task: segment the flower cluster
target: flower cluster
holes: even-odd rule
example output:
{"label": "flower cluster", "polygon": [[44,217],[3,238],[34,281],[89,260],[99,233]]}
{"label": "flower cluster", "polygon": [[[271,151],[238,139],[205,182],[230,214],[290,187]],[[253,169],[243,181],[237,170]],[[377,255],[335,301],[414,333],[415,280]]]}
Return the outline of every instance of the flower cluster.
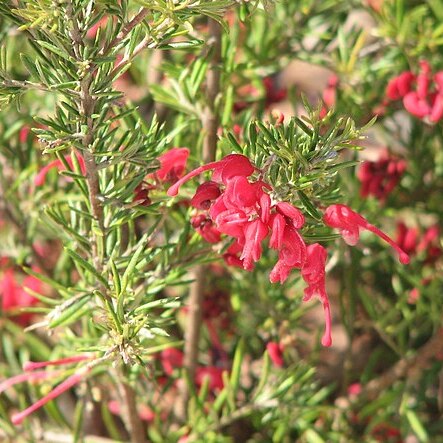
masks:
{"label": "flower cluster", "polygon": [[434,123],[440,121],[443,117],[443,70],[433,74],[431,67],[427,61],[420,61],[420,72],[416,75],[410,71],[406,71],[395,77],[389,81],[386,91],[387,97],[391,100],[398,100],[402,99],[405,109],[413,115],[421,119]]}
{"label": "flower cluster", "polygon": [[382,151],[381,155],[377,161],[365,161],[358,170],[357,176],[361,183],[360,194],[363,197],[367,197],[371,195],[383,202],[398,184],[402,176],[406,169],[406,161],[402,159],[395,157],[386,150]]}
{"label": "flower cluster", "polygon": [[[187,174],[169,188],[168,195],[177,196],[180,186],[192,178],[206,171],[213,171],[211,180],[200,185],[191,201],[192,206],[198,209],[207,211],[204,226],[200,225],[198,229],[224,234],[234,239],[224,256],[227,263],[251,271],[262,256],[264,240],[269,238],[268,246],[278,252],[278,260],[270,274],[270,281],[284,283],[293,269],[300,269],[302,278],[307,284],[304,300],[310,300],[314,295],[319,298],[324,308],[326,323],[322,344],[326,346],[331,346],[331,317],[328,297],[325,287],[325,266],[328,252],[318,243],[307,245],[299,232],[305,223],[305,218],[300,210],[287,202],[275,202],[271,197],[272,187],[259,178],[252,178],[256,169],[245,155],[231,154],[218,161],[203,165]],[[371,231],[392,245],[398,251],[401,263],[407,263],[410,259],[391,239],[361,216],[344,205],[331,205],[325,212],[324,221],[326,225],[340,230],[345,241],[349,244],[356,245],[361,229]],[[211,240],[217,240],[214,233]],[[208,236],[207,232],[203,236]]]}

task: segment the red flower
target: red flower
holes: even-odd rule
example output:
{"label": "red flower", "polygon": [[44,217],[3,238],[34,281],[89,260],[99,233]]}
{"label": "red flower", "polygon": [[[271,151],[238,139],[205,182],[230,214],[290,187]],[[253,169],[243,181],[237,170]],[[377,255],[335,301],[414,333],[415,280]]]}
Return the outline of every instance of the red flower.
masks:
{"label": "red flower", "polygon": [[283,346],[280,344],[276,342],[269,342],[266,346],[267,351],[271,360],[276,367],[283,367],[284,365],[283,352]]}
{"label": "red flower", "polygon": [[338,75],[334,74],[329,77],[327,85],[323,92],[322,97],[324,104],[320,112],[320,118],[324,118],[329,110],[336,104],[337,96],[337,88],[339,80]]}
{"label": "red flower", "polygon": [[214,366],[210,366],[204,367],[201,366],[196,369],[195,380],[197,387],[201,387],[203,385],[205,378],[209,378],[209,388],[211,391],[223,389],[224,385],[223,378],[223,372],[226,372],[226,369]]}
{"label": "red flower", "polygon": [[397,235],[396,242],[404,251],[410,255],[423,254],[425,264],[433,264],[443,253],[443,251],[439,244],[440,231],[438,226],[432,226],[428,228],[423,236],[420,236],[419,230],[416,228],[409,228],[401,221],[397,226]]}
{"label": "red flower", "polygon": [[167,348],[161,352],[160,358],[162,366],[164,371],[167,375],[171,375],[174,371],[174,369],[183,367],[183,352],[175,348]]}
{"label": "red flower", "polygon": [[216,229],[212,220],[207,216],[203,214],[198,215],[191,218],[191,224],[204,239],[209,243],[217,243],[221,241],[221,233]]}
{"label": "red flower", "polygon": [[270,280],[273,284],[280,280],[280,283],[284,283],[293,269],[298,268],[302,268],[306,260],[306,246],[300,234],[290,225],[286,225],[284,228],[281,245],[279,249],[279,258],[276,264],[270,274]]}
{"label": "red flower", "polygon": [[[45,184],[47,174],[51,169],[56,168],[60,171],[66,170],[65,164],[59,159],[58,159],[51,162],[40,170],[34,179],[35,186],[41,186]],[[86,175],[86,169],[85,162],[83,158],[79,153],[75,153],[79,164],[82,175]],[[72,171],[74,170],[74,166],[71,155],[65,155],[64,158],[68,164]]]}
{"label": "red flower", "polygon": [[254,183],[250,183],[245,176],[240,175],[231,178],[227,183],[225,190],[210,209],[209,214],[214,221],[218,230],[237,239],[237,245],[242,247],[239,259],[243,264],[244,269],[249,270],[253,270],[253,263],[260,259],[262,252],[262,241],[267,237],[269,230],[267,223],[269,221],[271,204],[269,195],[264,192],[264,185],[260,180]]}
{"label": "red flower", "polygon": [[412,86],[416,78],[414,74],[409,71],[405,71],[398,76],[391,79],[388,84],[386,89],[386,93],[387,97],[391,100],[397,100],[402,98],[408,93],[412,90]]}
{"label": "red flower", "polygon": [[262,83],[265,89],[265,106],[268,107],[272,104],[280,102],[286,98],[287,94],[287,89],[279,87],[277,80],[273,76],[270,76],[263,78]]}
{"label": "red flower", "polygon": [[240,261],[239,254],[243,249],[242,247],[238,242],[236,239],[229,247],[223,257],[224,260],[227,265],[236,267],[241,268],[243,268],[243,263],[241,259]]}
{"label": "red flower", "polygon": [[[2,310],[6,312],[16,312],[23,308],[29,307],[38,302],[38,299],[26,292],[24,288],[27,287],[36,292],[41,292],[42,284],[38,279],[32,276],[28,276],[24,278],[22,284],[17,283],[14,271],[10,268],[5,271],[1,280],[0,281],[0,295],[2,299]],[[20,313],[17,317],[17,322],[23,325],[28,325],[33,314],[25,313]]]}
{"label": "red flower", "polygon": [[[201,367],[203,366],[197,366],[194,381],[199,388],[204,381],[205,377],[209,377],[209,390],[221,389],[224,387],[222,375],[224,369],[213,366]],[[169,348],[161,351],[160,358],[164,371],[168,376],[172,375],[175,369],[183,367],[183,361],[184,357],[183,352],[175,348]]]}
{"label": "red flower", "polygon": [[191,201],[191,205],[198,209],[209,209],[213,201],[217,199],[220,196],[221,192],[218,184],[212,181],[208,181],[203,183],[198,187],[196,192]]}
{"label": "red flower", "polygon": [[148,206],[151,204],[151,200],[149,196],[149,192],[152,188],[153,187],[142,182],[135,188],[133,201],[143,206]]}
{"label": "red flower", "polygon": [[393,247],[399,255],[399,261],[403,264],[407,264],[410,260],[408,255],[389,237],[379,229],[370,223],[363,217],[345,205],[337,204],[328,207],[323,218],[326,225],[339,229],[343,238],[348,245],[355,245],[359,239],[360,230],[367,230],[372,232],[381,238]]}
{"label": "red flower", "polygon": [[362,391],[362,386],[360,383],[356,382],[348,386],[347,392],[349,396],[358,396]]}
{"label": "red flower", "polygon": [[161,166],[155,173],[155,176],[162,182],[175,182],[183,175],[190,152],[188,148],[173,148],[157,158],[160,162]]}
{"label": "red flower", "polygon": [[262,252],[262,241],[268,236],[268,228],[265,223],[258,219],[245,223],[244,230],[244,247],[240,258],[243,262],[244,269],[249,270],[253,270],[253,262],[256,262],[260,260]]}
{"label": "red flower", "polygon": [[409,255],[414,255],[416,252],[419,234],[419,230],[416,228],[409,228],[402,222],[397,223],[397,233],[396,242],[399,246],[403,250]]}
{"label": "red flower", "polygon": [[329,301],[325,286],[325,267],[327,256],[327,250],[319,244],[315,243],[306,247],[306,261],[301,271],[302,278],[309,285],[304,291],[305,295],[302,301],[309,301],[313,296],[317,296],[322,303],[325,315],[325,331],[321,341],[323,345],[328,347],[332,345],[331,328],[331,317]]}
{"label": "red flower", "polygon": [[440,228],[437,226],[430,226],[425,233],[422,239],[417,246],[417,253],[425,252],[425,263],[433,263],[442,255],[443,251],[440,245],[439,239],[440,235]]}

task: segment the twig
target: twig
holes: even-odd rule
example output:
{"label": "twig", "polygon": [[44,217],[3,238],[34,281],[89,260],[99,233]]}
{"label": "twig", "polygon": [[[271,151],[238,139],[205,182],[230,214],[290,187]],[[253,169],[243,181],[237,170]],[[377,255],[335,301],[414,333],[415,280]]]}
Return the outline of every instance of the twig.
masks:
{"label": "twig", "polygon": [[207,83],[206,92],[207,104],[204,111],[203,118],[203,129],[205,132],[205,137],[203,143],[203,159],[205,163],[213,162],[216,156],[217,138],[217,132],[219,124],[218,114],[216,110],[216,99],[220,92],[220,74],[221,52],[221,27],[219,23],[213,19],[209,19],[209,31],[210,39],[208,43],[211,44],[212,57],[210,61],[210,65],[207,77]]}
{"label": "twig", "polygon": [[123,399],[124,411],[123,415],[125,426],[129,432],[131,438],[131,442],[136,443],[146,443],[145,432],[142,422],[139,418],[136,403],[136,396],[134,391],[132,387],[126,382],[122,382],[120,385],[121,395]]}
{"label": "twig", "polygon": [[[104,246],[106,239],[106,229],[104,225],[104,219],[103,206],[100,200],[100,186],[98,170],[94,155],[93,147],[93,143],[95,135],[95,125],[92,116],[95,112],[96,100],[92,95],[90,88],[93,78],[91,71],[84,73],[80,83],[80,97],[77,104],[80,115],[87,130],[82,139],[83,151],[83,156],[85,161],[86,177],[88,188],[91,211],[97,225],[93,231],[94,241],[92,248],[92,257],[95,266],[99,273],[103,272],[105,255]],[[125,418],[125,425],[131,437],[131,441],[135,443],[146,443],[145,433],[142,423],[138,415],[136,405],[136,397],[134,391],[131,386],[122,381],[121,386],[123,405],[126,411]],[[75,16],[74,18],[72,3],[70,2],[67,7],[67,14],[72,23],[71,37],[73,41],[73,49],[75,56],[80,64],[86,62],[81,55],[84,54],[84,44]],[[106,293],[105,288],[101,287],[104,297],[110,296]]]}
{"label": "twig", "polygon": [[396,381],[402,378],[417,378],[421,373],[429,364],[431,360],[439,354],[443,353],[443,328],[440,328],[430,340],[424,345],[413,355],[404,357],[388,370],[378,377],[370,381],[363,389],[360,395],[366,396],[369,398],[374,398],[381,392],[389,387]]}
{"label": "twig", "polygon": [[[358,399],[372,400],[376,398],[380,393],[391,386],[400,379],[405,378],[409,381],[418,378],[424,369],[428,366],[432,359],[439,355],[443,355],[443,328],[440,328],[428,342],[418,349],[416,353],[405,357],[401,359],[390,368],[379,376],[363,386],[361,391],[358,395]],[[342,397],[336,399],[336,404],[348,404],[348,398]]]}
{"label": "twig", "polygon": [[21,81],[9,79],[4,79],[0,81],[0,87],[9,88],[30,89],[40,90],[43,91],[50,91],[50,89],[46,86],[40,83],[36,83],[25,80],[26,81]]}
{"label": "twig", "polygon": [[140,52],[146,48],[152,40],[150,36],[146,36],[134,49],[132,53],[130,54],[125,55],[121,60],[113,69],[110,74],[110,78],[114,78],[120,70],[131,62],[133,58],[137,56]]}
{"label": "twig", "polygon": [[[100,231],[100,235],[94,230],[94,241],[92,249],[93,260],[97,270],[101,272],[103,268],[103,249],[101,245],[105,244],[105,231],[103,217],[103,209],[102,204],[99,199],[100,191],[99,177],[96,162],[92,150],[92,145],[95,129],[92,117],[95,108],[96,102],[91,93],[90,88],[92,80],[92,76],[86,72],[80,82],[80,96],[78,102],[79,111],[85,122],[87,127],[87,133],[83,135],[82,145],[84,149],[83,156],[85,161],[86,177],[89,193],[89,197],[92,215],[97,223]],[[84,44],[76,19],[73,15],[73,8],[70,2],[67,7],[67,14],[72,23],[71,37],[73,41],[73,45],[74,53],[79,62],[84,62],[82,56]]]}
{"label": "twig", "polygon": [[100,55],[108,55],[109,51],[121,43],[137,25],[141,23],[145,19],[149,12],[148,8],[142,8],[123,28],[117,36],[100,51]]}
{"label": "twig", "polygon": [[[203,159],[205,163],[213,162],[216,156],[217,140],[217,132],[219,120],[215,102],[220,90],[221,35],[221,26],[214,20],[209,18],[209,38],[208,43],[212,52],[209,70],[207,76],[206,96],[207,102],[203,117],[203,129],[204,133],[203,150]],[[185,335],[184,366],[190,381],[192,383],[195,377],[195,372],[198,361],[198,347],[202,322],[202,304],[204,292],[204,285],[205,267],[200,265],[196,267],[194,272],[195,280],[191,286],[189,298],[189,309]],[[189,390],[188,385],[185,380],[181,381],[181,396],[177,411],[177,416],[183,420],[186,415],[186,409],[189,398]]]}

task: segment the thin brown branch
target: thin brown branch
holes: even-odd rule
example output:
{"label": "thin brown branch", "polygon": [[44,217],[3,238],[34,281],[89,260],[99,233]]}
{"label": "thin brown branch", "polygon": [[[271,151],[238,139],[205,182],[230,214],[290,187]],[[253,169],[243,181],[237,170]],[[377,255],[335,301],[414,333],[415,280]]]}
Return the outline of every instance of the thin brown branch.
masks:
{"label": "thin brown branch", "polygon": [[[93,144],[96,130],[93,118],[97,103],[91,92],[91,85],[93,76],[91,71],[85,71],[80,81],[80,96],[77,105],[82,121],[82,126],[86,126],[87,130],[82,137],[83,155],[85,161],[86,177],[88,187],[90,208],[96,224],[92,229],[94,241],[92,248],[92,258],[97,271],[102,273],[104,266],[104,245],[106,241],[106,228],[104,224],[104,215],[103,206],[100,200],[101,191],[97,164],[95,160]],[[137,411],[135,393],[131,386],[124,382],[120,385],[123,401],[123,406],[125,410],[125,425],[130,435],[132,443],[146,443],[145,432]],[[67,8],[68,16],[72,23],[71,37],[73,42],[73,51],[80,65],[88,62],[83,59],[84,43],[76,19],[73,15],[72,3]],[[101,289],[105,297],[109,296],[103,286]]]}
{"label": "thin brown branch", "polygon": [[136,401],[136,397],[134,389],[126,382],[122,382],[120,385],[120,393],[123,398],[124,412],[123,416],[125,425],[131,437],[131,442],[136,443],[146,443],[146,433],[143,426],[138,414]]}
{"label": "thin brown branch", "polygon": [[119,71],[120,71],[127,65],[143,50],[147,47],[152,40],[150,36],[147,36],[136,46],[131,54],[127,55],[124,56],[121,60],[113,69],[110,74],[110,78],[112,78],[116,76]]}
{"label": "thin brown branch", "polygon": [[[405,379],[410,382],[419,378],[423,371],[430,365],[431,361],[439,355],[443,355],[443,328],[440,328],[426,343],[413,354],[408,355],[402,358],[389,369],[363,386],[358,398],[366,401],[375,399],[385,390],[401,379]],[[348,405],[349,399],[345,397],[336,398],[336,404]]]}
{"label": "thin brown branch", "polygon": [[443,328],[440,328],[431,339],[414,354],[400,359],[395,365],[378,377],[372,380],[364,387],[360,395],[370,398],[375,398],[384,390],[391,386],[396,381],[403,378],[407,378],[408,380],[415,379],[428,367],[432,359],[438,355],[443,353]]}
{"label": "thin brown branch", "polygon": [[[203,117],[203,129],[204,133],[203,150],[203,159],[205,163],[214,161],[216,156],[217,140],[217,133],[219,122],[218,113],[216,107],[216,99],[220,92],[221,35],[221,26],[215,21],[209,18],[209,36],[208,45],[212,55],[209,70],[207,75],[206,96],[207,102]],[[195,377],[195,372],[198,362],[198,348],[201,328],[202,326],[202,306],[204,291],[204,285],[205,267],[200,265],[196,267],[194,271],[195,279],[190,289],[189,300],[189,309],[185,335],[184,366],[190,381],[192,383]],[[181,396],[177,412],[178,417],[182,419],[186,416],[187,405],[189,398],[189,391],[188,384],[182,380],[181,391]]]}
{"label": "thin brown branch", "polygon": [[209,19],[209,33],[210,37],[209,44],[212,55],[209,70],[207,76],[207,81],[206,94],[207,102],[203,116],[203,129],[205,133],[205,137],[203,143],[203,159],[205,163],[213,162],[216,156],[217,138],[217,132],[219,124],[218,114],[216,108],[216,100],[220,92],[220,76],[221,52],[221,25],[213,19]]}
{"label": "thin brown branch", "polygon": [[101,55],[105,55],[109,53],[109,51],[121,43],[137,25],[141,23],[145,19],[149,12],[148,8],[141,8],[141,10],[128,22],[114,39],[104,47],[100,53]]}
{"label": "thin brown branch", "polygon": [[[93,153],[92,144],[94,139],[95,127],[92,117],[95,110],[96,102],[91,93],[90,88],[92,80],[92,74],[85,72],[83,77],[80,82],[80,96],[78,102],[79,112],[87,129],[86,133],[82,136],[83,156],[85,161],[86,175],[91,211],[100,233],[94,230],[94,241],[92,249],[93,260],[98,271],[101,272],[103,268],[103,248],[102,246],[105,242],[105,230],[102,204],[99,199],[100,193],[100,188],[99,177],[97,167]],[[71,2],[67,7],[67,13],[72,25],[71,35],[74,53],[80,64],[85,62],[82,57],[84,44],[80,30],[76,19],[73,15],[73,8]]]}
{"label": "thin brown branch", "polygon": [[21,81],[10,79],[4,79],[0,81],[0,87],[8,88],[31,89],[45,91],[51,91],[48,87],[41,83],[36,83],[25,80],[26,81]]}

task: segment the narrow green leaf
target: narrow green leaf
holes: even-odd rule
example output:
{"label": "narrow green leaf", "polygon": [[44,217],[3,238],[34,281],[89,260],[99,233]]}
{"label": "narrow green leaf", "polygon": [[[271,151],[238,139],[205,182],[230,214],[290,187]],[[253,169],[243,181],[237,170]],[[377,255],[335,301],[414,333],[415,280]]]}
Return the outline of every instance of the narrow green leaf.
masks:
{"label": "narrow green leaf", "polygon": [[318,221],[322,220],[322,216],[314,206],[304,192],[299,190],[297,193],[302,203],[309,215],[313,216],[312,217]]}
{"label": "narrow green leaf", "polygon": [[243,361],[245,349],[245,343],[243,339],[240,339],[236,349],[233,361],[231,374],[230,379],[230,385],[233,391],[234,395],[236,395],[239,385],[240,378],[241,372],[241,366]]}
{"label": "narrow green leaf", "polygon": [[257,398],[259,396],[263,389],[267,384],[271,366],[271,362],[268,351],[267,353],[266,351],[263,356],[263,365],[261,370],[261,374],[259,382],[255,390],[254,394],[254,398]]}
{"label": "narrow green leaf", "polygon": [[114,289],[116,293],[117,297],[121,294],[121,282],[119,273],[115,263],[112,257],[109,261],[111,266],[111,269],[113,277]]}
{"label": "narrow green leaf", "polygon": [[73,322],[79,318],[85,311],[81,309],[87,304],[90,299],[90,294],[89,294],[77,300],[71,304],[64,310],[60,312],[58,307],[53,310],[48,316],[48,318],[52,318],[48,325],[51,329],[59,326],[68,324]]}
{"label": "narrow green leaf", "polygon": [[145,311],[148,311],[154,308],[161,307],[166,309],[167,308],[175,308],[181,306],[180,297],[174,297],[172,298],[165,298],[149,302],[140,306],[135,309],[135,314],[138,314]]}
{"label": "narrow green leaf", "polygon": [[84,399],[81,399],[77,401],[77,402],[74,413],[73,439],[73,443],[80,443],[82,440],[82,431],[85,408],[85,403]]}
{"label": "narrow green leaf", "polygon": [[55,54],[58,55],[64,59],[69,61],[73,61],[69,54],[63,51],[63,50],[48,42],[40,40],[36,40],[37,44]]}
{"label": "narrow green leaf", "polygon": [[107,280],[102,276],[92,264],[87,261],[73,250],[67,247],[63,248],[73,260],[74,262],[87,271],[97,278],[102,283],[107,287],[109,287]]}
{"label": "narrow green leaf", "polygon": [[137,249],[131,259],[122,277],[121,282],[121,293],[124,293],[126,291],[129,280],[133,273],[138,263],[138,260],[141,254],[146,247],[146,243],[147,237],[145,234],[141,240],[140,239],[139,245]]}
{"label": "narrow green leaf", "polygon": [[420,442],[425,443],[429,442],[429,437],[423,424],[419,419],[416,413],[410,409],[406,411],[406,417],[411,427],[416,435],[420,441]]}

